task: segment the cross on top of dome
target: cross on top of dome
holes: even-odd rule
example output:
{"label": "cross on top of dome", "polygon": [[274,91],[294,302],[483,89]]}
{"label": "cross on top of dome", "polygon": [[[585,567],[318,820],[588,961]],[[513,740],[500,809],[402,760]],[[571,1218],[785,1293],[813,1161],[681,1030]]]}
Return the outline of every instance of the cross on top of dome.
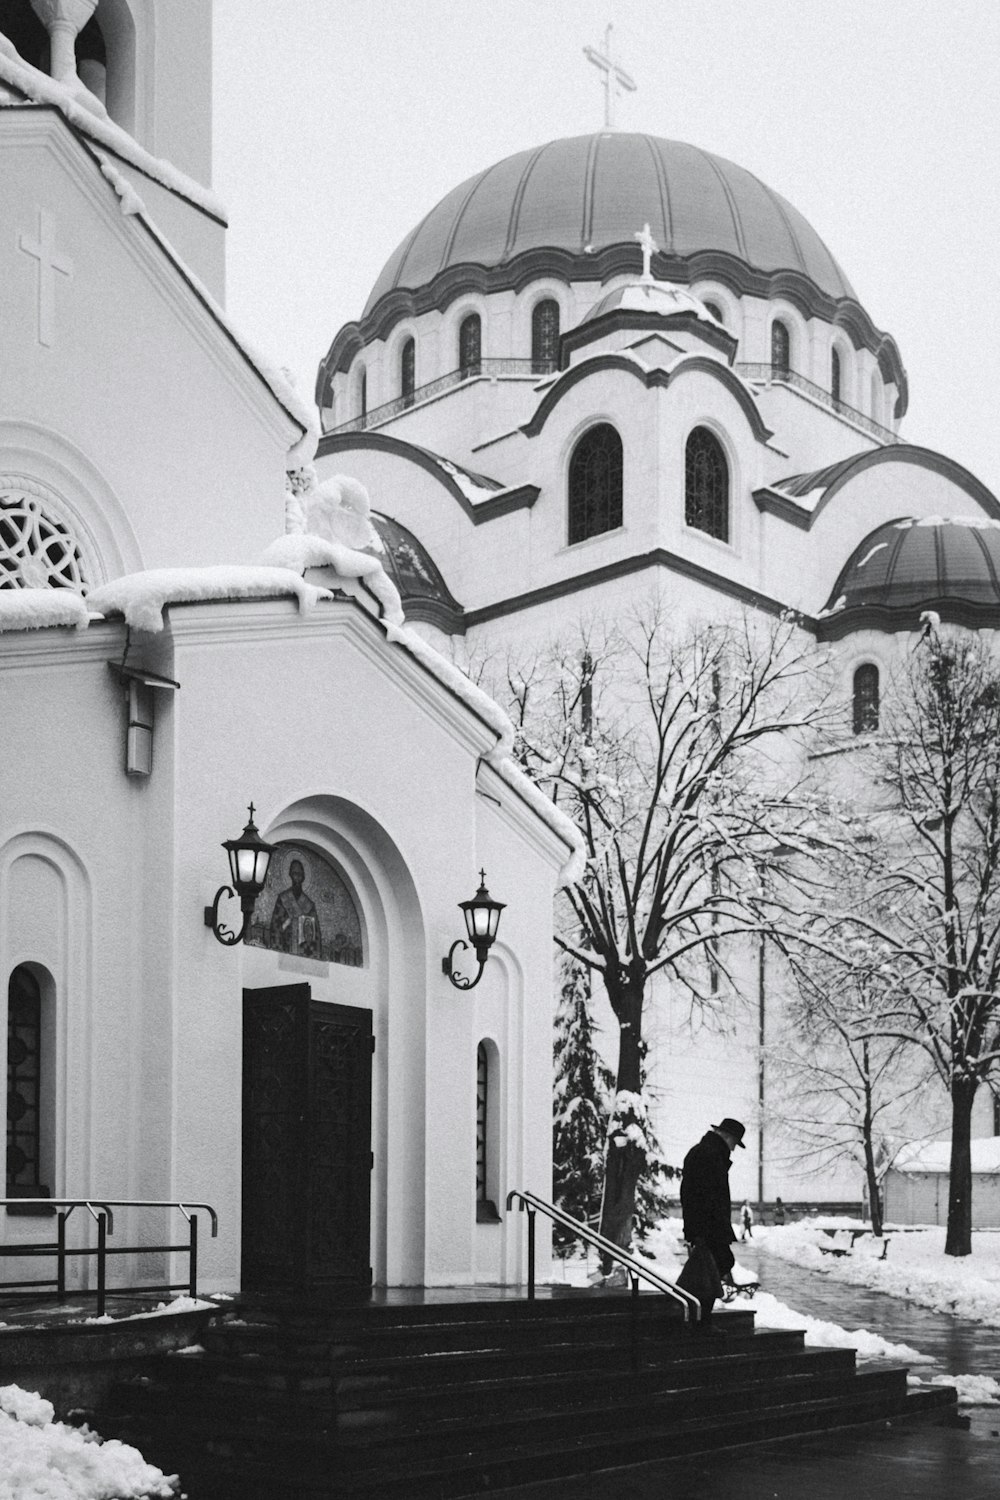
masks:
{"label": "cross on top of dome", "polygon": [[642,250],[643,258],[642,282],[648,284],[652,283],[654,279],[652,275],[651,266],[652,254],[658,250],[659,246],[652,235],[649,223],[645,222],[642,231],[636,231],[633,236],[639,243]]}

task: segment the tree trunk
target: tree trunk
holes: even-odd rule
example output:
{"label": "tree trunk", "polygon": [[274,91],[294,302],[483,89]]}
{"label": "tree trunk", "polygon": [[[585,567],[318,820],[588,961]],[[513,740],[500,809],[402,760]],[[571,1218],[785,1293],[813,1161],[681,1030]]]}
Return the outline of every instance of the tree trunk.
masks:
{"label": "tree trunk", "polygon": [[864,1141],[865,1166],[872,1228],[872,1232],[875,1237],[882,1237],[883,1227],[881,1204],[878,1179],[870,1135]]}
{"label": "tree trunk", "polygon": [[[613,1112],[609,1128],[605,1165],[600,1231],[603,1236],[626,1250],[630,1247],[637,1184],[646,1162],[646,1152],[632,1139],[623,1139]],[[616,1094],[628,1092],[640,1095],[642,1080],[641,1026],[644,983],[626,978],[617,994],[608,985],[609,997],[619,1022],[619,1056],[616,1080]],[[606,1275],[611,1262],[602,1262]]]}
{"label": "tree trunk", "polygon": [[977,1084],[977,1080],[961,1079],[952,1083],[952,1127],[947,1231],[945,1253],[954,1256],[965,1256],[972,1253],[971,1236],[972,1224],[971,1115]]}

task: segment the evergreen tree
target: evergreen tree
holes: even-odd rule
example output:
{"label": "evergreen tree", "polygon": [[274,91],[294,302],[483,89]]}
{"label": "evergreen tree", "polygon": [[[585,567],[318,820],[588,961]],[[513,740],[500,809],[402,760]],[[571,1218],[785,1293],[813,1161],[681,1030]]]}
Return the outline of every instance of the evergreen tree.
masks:
{"label": "evergreen tree", "polygon": [[[555,1203],[573,1217],[595,1225],[600,1215],[604,1156],[608,1116],[608,1071],[602,1063],[595,1042],[595,1029],[589,1006],[588,970],[575,957],[565,953],[560,956],[561,986],[556,1019],[553,1154],[553,1187]],[[570,1254],[577,1239],[556,1225],[553,1241],[558,1254]]]}

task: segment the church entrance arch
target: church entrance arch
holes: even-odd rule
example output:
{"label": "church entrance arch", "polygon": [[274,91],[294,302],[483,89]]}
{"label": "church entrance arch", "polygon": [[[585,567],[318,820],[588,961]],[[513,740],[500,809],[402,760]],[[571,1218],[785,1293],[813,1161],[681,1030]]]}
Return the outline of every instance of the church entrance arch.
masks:
{"label": "church entrance arch", "polygon": [[243,990],[243,1146],[242,1285],[244,1292],[307,1291],[352,1300],[369,1296],[373,1277],[370,1264],[372,1012],[313,999],[309,983]]}

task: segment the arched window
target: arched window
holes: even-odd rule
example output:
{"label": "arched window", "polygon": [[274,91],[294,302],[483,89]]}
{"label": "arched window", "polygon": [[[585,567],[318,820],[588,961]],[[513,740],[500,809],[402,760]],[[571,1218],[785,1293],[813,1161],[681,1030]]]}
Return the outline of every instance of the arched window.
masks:
{"label": "arched window", "polygon": [[400,357],[400,393],[406,406],[413,405],[415,387],[415,342],[413,338],[408,338],[402,346]]}
{"label": "arched window", "polygon": [[568,542],[572,544],[621,526],[623,510],[623,450],[619,433],[609,424],[604,423],[591,428],[578,442],[570,459],[568,481]]}
{"label": "arched window", "polygon": [[708,300],[705,304],[707,311],[719,322],[724,324],[725,320],[723,312],[718,303]]}
{"label": "arched window", "polygon": [[546,299],[536,304],[532,313],[532,363],[533,373],[549,373],[556,369],[558,361],[558,349],[560,326],[560,312],[558,303],[553,299]]}
{"label": "arched window", "polygon": [[879,373],[877,369],[872,372],[870,386],[870,408],[873,419],[881,423],[883,414],[882,407],[882,386]]}
{"label": "arched window", "polygon": [[841,361],[839,352],[835,347],[831,352],[831,394],[834,402],[840,402],[842,385],[841,372]]}
{"label": "arched window", "polygon": [[358,384],[358,398],[359,416],[364,420],[367,415],[367,375],[366,368],[362,367],[360,373]]}
{"label": "arched window", "polygon": [[2,487],[0,491],[0,589],[17,588],[68,587],[85,593],[87,587],[82,554],[78,542],[68,527],[46,511],[41,496],[26,489]]}
{"label": "arched window", "polygon": [[43,1101],[42,1097],[43,1051],[42,996],[38,979],[28,967],[21,965],[11,972],[8,989],[7,1020],[7,1112],[6,1197],[36,1197],[49,1195],[42,1181],[42,1141]]}
{"label": "arched window", "polygon": [[879,669],[874,663],[865,663],[856,669],[853,680],[853,731],[856,735],[876,732],[879,727]]}
{"label": "arched window", "polygon": [[691,433],[686,444],[685,469],[685,524],[723,541],[729,540],[729,483],[728,466],[724,452],[718,439],[707,428],[697,427]]}
{"label": "arched window", "polygon": [[779,320],[775,320],[772,324],[771,335],[771,362],[773,370],[786,374],[790,368],[790,338],[787,326]]}
{"label": "arched window", "polygon": [[464,318],[459,328],[459,368],[463,378],[480,373],[481,367],[481,320],[478,314],[473,313]]}
{"label": "arched window", "polygon": [[487,1043],[480,1042],[477,1049],[476,1124],[476,1210],[477,1222],[498,1222],[499,1216],[496,1206],[496,1185],[492,1178],[495,1171],[495,1147],[496,1123],[492,1117],[493,1111],[491,1093],[491,1050]]}

